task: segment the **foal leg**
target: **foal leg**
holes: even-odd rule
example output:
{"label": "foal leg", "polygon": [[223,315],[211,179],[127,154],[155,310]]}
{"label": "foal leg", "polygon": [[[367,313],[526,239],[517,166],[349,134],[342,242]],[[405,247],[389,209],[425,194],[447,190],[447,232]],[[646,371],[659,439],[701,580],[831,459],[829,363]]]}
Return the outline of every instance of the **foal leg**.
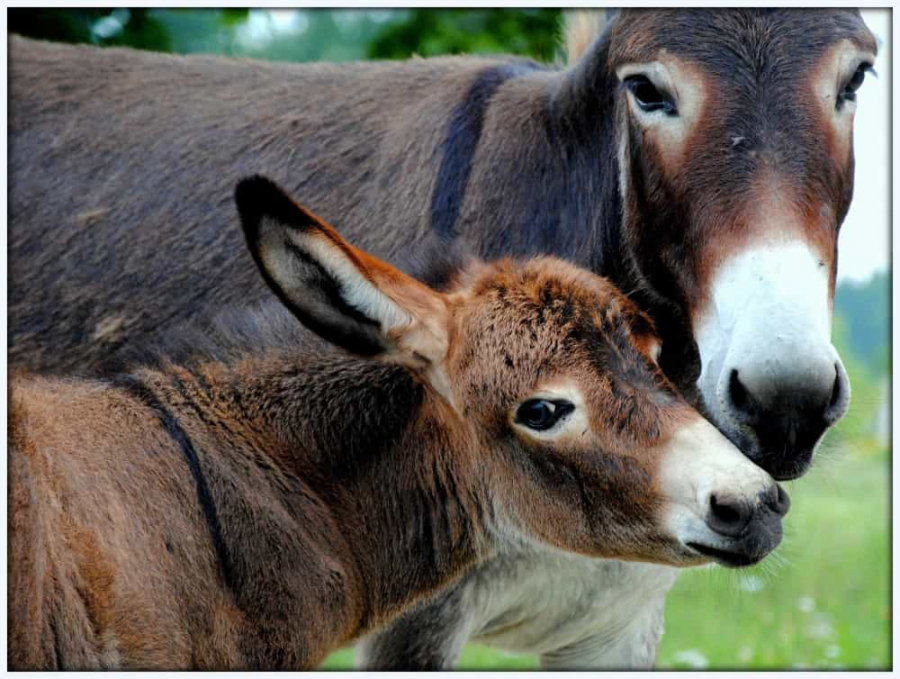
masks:
{"label": "foal leg", "polygon": [[407,612],[388,626],[364,638],[357,646],[357,667],[366,670],[448,670],[453,668],[459,659],[464,645],[471,634],[471,621],[463,609],[462,588],[459,583],[454,587],[444,591]]}

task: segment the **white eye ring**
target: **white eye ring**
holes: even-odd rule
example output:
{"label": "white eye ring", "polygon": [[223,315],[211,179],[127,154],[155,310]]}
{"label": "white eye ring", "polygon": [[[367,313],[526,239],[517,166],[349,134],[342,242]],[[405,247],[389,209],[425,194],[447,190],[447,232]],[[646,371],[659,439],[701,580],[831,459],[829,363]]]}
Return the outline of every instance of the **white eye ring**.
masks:
{"label": "white eye ring", "polygon": [[[579,389],[574,384],[566,383],[542,388],[516,403],[512,408],[509,415],[509,422],[513,428],[529,438],[544,441],[552,441],[561,436],[572,434],[582,435],[586,433],[589,428],[588,419],[584,400]],[[531,402],[546,402],[553,405],[551,410],[554,414],[559,411],[560,404],[565,404],[563,411],[558,418],[546,429],[535,428],[530,426],[519,417],[519,409]]]}
{"label": "white eye ring", "polygon": [[[627,93],[634,112],[642,119],[648,122],[655,121],[660,124],[664,121],[679,118],[678,90],[666,66],[659,61],[642,64],[628,64],[618,68],[616,74]],[[642,102],[641,91],[655,93],[650,102]]]}
{"label": "white eye ring", "polygon": [[623,85],[633,99],[637,107],[646,115],[652,115],[656,114],[670,117],[674,117],[678,115],[677,107],[673,98],[666,90],[656,85],[652,79],[643,74],[628,75],[622,82]]}

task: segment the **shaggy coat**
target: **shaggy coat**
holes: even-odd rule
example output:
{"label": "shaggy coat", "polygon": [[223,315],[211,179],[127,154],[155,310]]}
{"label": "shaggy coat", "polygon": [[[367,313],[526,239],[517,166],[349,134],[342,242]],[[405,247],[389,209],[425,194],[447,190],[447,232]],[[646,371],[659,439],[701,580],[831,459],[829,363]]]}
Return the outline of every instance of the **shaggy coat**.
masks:
{"label": "shaggy coat", "polygon": [[[786,499],[770,477],[750,464],[682,400],[654,363],[656,340],[651,322],[605,280],[554,259],[472,265],[454,276],[453,294],[441,295],[345,242],[332,228],[290,201],[265,179],[243,181],[237,196],[251,251],[272,288],[293,315],[259,311],[237,314],[219,327],[184,336],[151,361],[101,380],[14,375],[10,386],[9,461],[8,662],[11,669],[302,669],[314,667],[332,650],[382,625],[498,551],[525,539],[567,552],[686,565],[712,559],[670,528],[666,513],[685,502],[683,485],[718,477],[717,494],[754,510],[749,535],[728,535],[713,519],[694,527],[742,558],[759,560],[779,542]],[[719,438],[711,462],[672,479],[665,460],[702,441],[712,433]],[[520,410],[557,388],[575,402],[549,401],[564,417],[552,428],[522,425]],[[299,332],[297,318],[333,344],[356,353],[324,348]]]}
{"label": "shaggy coat", "polygon": [[[816,340],[824,386],[806,399],[812,342],[801,338],[773,363],[778,314],[736,312],[749,329],[744,346],[713,334],[713,346],[745,356],[756,346],[756,366],[773,396],[768,411],[741,389],[729,390],[735,368],[702,357],[710,380],[701,398],[698,324],[705,311],[721,308],[712,291],[716,271],[752,246],[791,238],[801,243],[824,290],[814,313],[827,320],[837,264],[837,235],[852,193],[852,117],[840,97],[865,63],[835,63],[836,49],[875,53],[875,42],[855,10],[624,10],[599,39],[570,38],[571,64],[562,70],[513,58],[443,58],[391,63],[292,65],[51,45],[10,39],[10,242],[9,353],[11,363],[50,370],[91,369],[135,339],[166,331],[185,319],[264,297],[264,287],[241,254],[240,234],[227,202],[232,181],[247,171],[271,173],[373,252],[416,272],[430,251],[457,247],[483,255],[555,253],[606,275],[651,315],[664,342],[659,364],[674,384],[750,457],[779,478],[794,478],[808,469],[816,441],[846,408],[847,384],[823,323]],[[662,626],[663,597],[675,575],[658,567],[559,559],[525,549],[517,559],[500,560],[369,646],[369,662],[379,667],[450,666],[471,634],[514,650],[541,653],[544,664],[629,667],[651,665]],[[653,62],[665,54],[684,76],[674,84],[707,93],[693,128],[675,143],[640,119],[622,67]],[[753,260],[746,270],[747,294],[786,308],[791,321],[812,305],[790,279],[784,288],[766,288]],[[736,394],[749,413],[715,413],[722,392]],[[790,413],[784,404],[815,403],[810,413]],[[774,365],[786,376],[776,385]]]}

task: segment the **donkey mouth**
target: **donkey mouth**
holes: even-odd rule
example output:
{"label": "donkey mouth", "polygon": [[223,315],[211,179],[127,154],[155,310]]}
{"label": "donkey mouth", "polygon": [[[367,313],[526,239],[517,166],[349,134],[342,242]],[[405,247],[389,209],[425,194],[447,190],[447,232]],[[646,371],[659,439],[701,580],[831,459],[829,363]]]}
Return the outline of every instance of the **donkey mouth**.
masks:
{"label": "donkey mouth", "polygon": [[814,449],[810,448],[796,453],[791,459],[778,459],[773,455],[765,456],[762,462],[758,464],[769,472],[776,481],[788,481],[796,479],[804,475],[810,468],[812,464]]}
{"label": "donkey mouth", "polygon": [[711,559],[721,565],[730,568],[741,568],[754,565],[762,560],[769,553],[755,554],[750,554],[742,552],[729,551],[712,547],[694,542],[688,542],[687,546],[697,552]]}

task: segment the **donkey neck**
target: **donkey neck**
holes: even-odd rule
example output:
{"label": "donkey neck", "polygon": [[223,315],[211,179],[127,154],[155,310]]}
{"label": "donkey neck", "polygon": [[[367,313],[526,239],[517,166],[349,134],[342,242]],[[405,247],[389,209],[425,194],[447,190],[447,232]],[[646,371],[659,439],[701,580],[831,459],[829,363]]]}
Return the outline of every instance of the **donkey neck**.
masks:
{"label": "donkey neck", "polygon": [[[240,563],[262,558],[271,544],[310,543],[302,553],[324,554],[339,564],[347,600],[353,602],[346,628],[349,640],[462,574],[483,550],[484,532],[480,515],[484,486],[477,478],[469,436],[454,431],[460,426],[446,404],[405,367],[332,353],[302,357],[276,352],[227,364],[215,363],[166,367],[162,373],[154,371],[153,389],[171,404],[176,404],[198,451],[201,466],[217,471],[220,465],[241,470],[236,476],[258,479],[244,493],[266,495],[295,519],[282,535],[225,543],[238,588],[258,589],[242,575]],[[224,518],[235,500],[211,484],[213,501]],[[223,524],[222,535],[253,532]],[[309,565],[298,561],[290,565],[305,572]]]}

